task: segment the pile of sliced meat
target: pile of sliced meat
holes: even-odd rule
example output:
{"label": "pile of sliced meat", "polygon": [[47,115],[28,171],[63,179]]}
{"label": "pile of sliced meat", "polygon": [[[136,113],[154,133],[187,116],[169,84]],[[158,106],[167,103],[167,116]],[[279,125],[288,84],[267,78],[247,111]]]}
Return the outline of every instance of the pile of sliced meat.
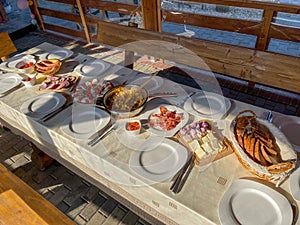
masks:
{"label": "pile of sliced meat", "polygon": [[45,90],[49,90],[53,91],[58,90],[68,89],[70,88],[76,83],[77,77],[73,76],[64,75],[62,76],[48,76],[43,82],[40,86],[39,89],[40,91]]}
{"label": "pile of sliced meat", "polygon": [[167,107],[161,106],[160,109],[160,113],[155,113],[151,115],[149,121],[149,125],[153,128],[167,131],[170,130],[174,129],[182,120],[182,115],[177,113],[175,112],[177,111],[171,111],[166,108]]}
{"label": "pile of sliced meat", "polygon": [[74,102],[79,102],[85,104],[95,104],[97,97],[101,97],[102,96],[109,90],[113,87],[112,83],[109,81],[105,81],[97,79],[93,79],[77,86],[75,90],[73,95],[74,99]]}

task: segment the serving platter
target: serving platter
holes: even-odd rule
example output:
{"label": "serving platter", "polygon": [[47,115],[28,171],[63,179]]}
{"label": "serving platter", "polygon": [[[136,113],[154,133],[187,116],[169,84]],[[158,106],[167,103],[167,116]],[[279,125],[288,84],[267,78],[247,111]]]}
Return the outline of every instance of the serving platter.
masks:
{"label": "serving platter", "polygon": [[97,59],[96,60],[90,61],[88,61],[82,64],[77,65],[74,70],[76,72],[85,77],[93,77],[101,75],[104,72],[110,67],[110,64],[101,60]]}
{"label": "serving platter", "polygon": [[66,103],[66,98],[61,94],[53,92],[48,92],[50,93],[44,93],[26,101],[21,105],[20,110],[22,112],[26,115],[35,119],[41,119],[60,108],[61,107]]}
{"label": "serving platter", "polygon": [[145,127],[145,130],[153,134],[160,136],[167,137],[171,137],[175,135],[178,131],[180,129],[188,123],[189,117],[188,113],[182,109],[173,105],[163,104],[159,106],[151,110],[146,111],[143,115],[142,113],[142,119],[146,119],[148,122],[149,123],[149,120],[153,114],[159,114],[160,112],[160,108],[163,107],[167,108],[170,111],[176,111],[177,114],[181,115],[182,119],[181,120],[176,126],[176,127],[170,130],[164,130],[156,126],[157,127],[153,127],[150,123],[149,126]]}
{"label": "serving platter", "polygon": [[20,84],[22,80],[22,77],[15,73],[7,73],[0,76],[0,95],[4,94],[8,91],[12,89]]}
{"label": "serving platter", "polygon": [[221,95],[210,92],[208,92],[202,91],[204,92],[199,92],[194,94],[184,102],[184,110],[189,113],[195,116],[202,117],[200,118],[215,119],[221,119],[227,112],[230,108],[231,104],[230,100]]}
{"label": "serving platter", "polygon": [[18,68],[16,66],[18,63],[25,59],[34,59],[34,57],[33,55],[21,54],[19,55],[17,55],[8,59],[4,62],[3,61],[0,65],[0,68],[4,70],[14,71],[18,71]]}
{"label": "serving platter", "polygon": [[188,158],[189,153],[185,147],[178,143],[169,139],[164,138],[160,137],[150,137],[141,147],[141,151],[133,151],[130,157],[129,165],[132,170],[142,177],[147,179],[151,181],[159,182],[163,182],[167,181],[177,173],[180,168],[184,165]]}
{"label": "serving platter", "polygon": [[281,225],[292,224],[293,216],[293,212],[289,201],[282,195],[280,193],[269,187],[260,183],[250,180],[240,179],[233,182],[233,183],[225,193],[222,198],[219,204],[219,218],[222,225],[240,225],[238,224],[249,225],[255,224],[264,225]]}
{"label": "serving platter", "polygon": [[95,133],[103,129],[110,121],[110,115],[105,111],[93,106],[87,105],[80,105],[73,107],[72,116],[67,118],[62,124],[60,128],[62,132],[71,137],[79,139],[87,139],[91,137]]}

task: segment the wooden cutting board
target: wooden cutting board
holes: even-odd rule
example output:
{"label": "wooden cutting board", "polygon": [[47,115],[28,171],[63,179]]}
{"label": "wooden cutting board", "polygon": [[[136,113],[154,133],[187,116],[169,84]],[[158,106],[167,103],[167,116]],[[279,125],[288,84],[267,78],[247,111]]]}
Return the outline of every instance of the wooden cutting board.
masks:
{"label": "wooden cutting board", "polygon": [[25,225],[23,224],[32,225],[49,225],[45,221],[28,206],[12,189],[10,189],[0,194],[0,224],[3,225]]}

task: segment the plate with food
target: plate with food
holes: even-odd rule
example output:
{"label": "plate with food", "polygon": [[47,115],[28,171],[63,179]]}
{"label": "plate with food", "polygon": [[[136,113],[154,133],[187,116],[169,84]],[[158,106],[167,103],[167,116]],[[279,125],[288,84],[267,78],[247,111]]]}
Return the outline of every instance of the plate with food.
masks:
{"label": "plate with food", "polygon": [[109,81],[104,80],[100,79],[92,79],[90,80],[85,82],[78,85],[77,86],[73,94],[74,100],[74,102],[77,102],[85,104],[96,104],[96,101],[98,97],[102,97],[106,92],[113,88],[113,84]]}
{"label": "plate with food", "polygon": [[291,144],[286,137],[275,125],[264,119],[257,118],[255,113],[250,110],[246,110],[239,113],[232,122],[230,126],[230,133],[234,151],[242,165],[252,173],[257,176],[263,179],[274,182],[278,185],[290,174],[291,170],[296,166],[297,156]]}
{"label": "plate with food", "polygon": [[58,50],[53,50],[48,53],[47,52],[44,56],[45,60],[48,60],[57,59],[62,61],[72,56],[73,55],[73,51],[66,49],[56,49]]}
{"label": "plate with food", "polygon": [[66,119],[62,124],[60,128],[62,132],[63,132],[69,136],[73,137],[77,139],[89,139],[92,135],[106,127],[110,121],[110,115],[105,111],[94,106],[88,105],[75,105],[72,110],[72,116]]}
{"label": "plate with food", "polygon": [[223,196],[219,204],[219,211],[218,209],[220,223],[223,225],[241,224],[280,225],[292,224],[293,218],[293,213],[291,205],[287,199],[281,194],[270,187],[255,181],[243,179],[240,179],[233,182],[232,184]]}
{"label": "plate with food", "polygon": [[187,99],[184,104],[184,110],[189,113],[195,116],[202,117],[200,118],[215,119],[220,119],[226,114],[229,109],[231,105],[231,104],[230,100],[221,95],[215,93],[202,91],[204,92],[200,92],[193,94],[193,96]]}
{"label": "plate with food", "polygon": [[88,61],[75,67],[74,71],[80,74],[85,77],[93,77],[101,75],[104,72],[110,67],[110,64],[102,60],[96,59],[97,60]]}
{"label": "plate with food", "polygon": [[26,115],[35,119],[41,119],[60,108],[66,103],[66,99],[62,94],[54,92],[44,93],[37,96],[24,102],[21,106],[20,111]]}
{"label": "plate with food", "polygon": [[189,153],[185,147],[178,143],[172,140],[161,137],[151,137],[147,139],[141,147],[140,151],[133,151],[130,157],[129,165],[132,170],[142,177],[155,182],[162,182],[169,181],[187,161],[189,156]]}
{"label": "plate with food", "polygon": [[56,92],[60,92],[71,91],[79,78],[78,76],[70,75],[52,75],[54,76],[49,76],[43,81],[39,87],[38,92],[46,92],[51,91],[51,92],[55,91]]}
{"label": "plate with food", "polygon": [[189,119],[189,115],[182,109],[178,107],[171,105],[164,104],[152,110],[145,112],[143,116],[142,117],[148,121],[148,125],[145,129],[149,132],[159,136],[170,137],[174,136],[177,132],[180,129],[185,126]]}
{"label": "plate with food", "polygon": [[8,59],[0,64],[0,68],[6,71],[18,71],[18,68],[15,66],[20,62],[26,60],[34,59],[35,57],[32,55],[22,54],[18,54],[20,55],[17,55]]}
{"label": "plate with food", "polygon": [[58,72],[61,66],[62,62],[58,59],[46,59],[48,60],[43,60],[36,63],[35,64],[34,69],[35,71],[44,75],[53,75]]}
{"label": "plate with food", "polygon": [[222,135],[221,131],[214,126],[212,122],[205,120],[200,120],[189,124],[180,129],[176,136],[180,143],[181,143],[193,152],[195,153],[195,165],[200,166],[206,165],[216,160],[228,155],[232,153],[231,148],[228,148],[229,143],[227,138]]}
{"label": "plate with food", "polygon": [[15,73],[6,73],[0,76],[0,93],[1,95],[6,93],[8,91],[14,88],[20,84],[22,80],[22,77]]}

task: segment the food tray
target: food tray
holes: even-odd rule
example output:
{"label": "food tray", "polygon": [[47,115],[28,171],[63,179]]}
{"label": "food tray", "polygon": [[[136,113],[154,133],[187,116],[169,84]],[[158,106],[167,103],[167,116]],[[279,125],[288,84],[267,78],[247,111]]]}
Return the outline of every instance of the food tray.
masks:
{"label": "food tray", "polygon": [[[222,158],[232,153],[233,152],[230,141],[225,137],[221,133],[217,128],[212,125],[212,122],[205,120],[201,120],[188,125],[181,129],[179,131],[176,135],[176,137],[180,143],[187,147],[190,151],[195,153],[195,166],[203,166]],[[190,129],[192,126],[195,129],[200,129],[194,127],[198,124],[204,122],[209,125],[208,134],[201,136],[201,134],[196,135],[192,136],[185,134],[184,129]],[[214,144],[211,143],[214,142]]]}
{"label": "food tray", "polygon": [[[275,182],[277,186],[289,175],[291,171],[295,166],[297,160],[297,156],[293,149],[292,145],[289,142],[283,133],[274,125],[266,120],[260,119],[256,117],[255,113],[249,110],[246,110],[239,113],[232,122],[230,126],[230,132],[231,138],[233,145],[233,149],[237,157],[240,162],[248,171],[262,179],[269,181]],[[269,166],[260,164],[252,159],[239,144],[236,138],[235,129],[238,119],[244,116],[248,116],[256,118],[255,119],[258,123],[266,127],[274,138],[276,146],[279,148],[279,153],[282,161]]]}
{"label": "food tray", "polygon": [[[78,81],[80,77],[76,75],[54,75],[52,76],[47,76],[45,80],[41,83],[37,91],[38,93],[51,92],[71,92]],[[60,88],[58,89],[59,86],[58,85],[55,89],[55,84],[52,89],[50,86],[50,85],[55,83],[56,81],[61,82],[67,81],[66,80],[70,82],[70,86],[69,86],[66,88]],[[42,86],[47,86],[48,88],[43,89]],[[47,82],[50,80],[51,80],[51,82]],[[71,78],[70,80],[68,79]],[[56,80],[57,79],[59,80]]]}

